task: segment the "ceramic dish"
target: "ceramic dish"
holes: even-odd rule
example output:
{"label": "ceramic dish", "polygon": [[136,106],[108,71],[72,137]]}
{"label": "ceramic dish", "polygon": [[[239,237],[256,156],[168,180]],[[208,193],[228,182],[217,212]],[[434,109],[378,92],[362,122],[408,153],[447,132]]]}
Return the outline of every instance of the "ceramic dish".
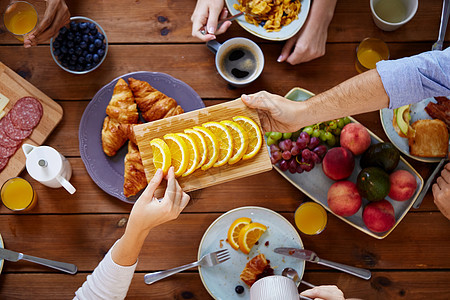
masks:
{"label": "ceramic dish", "polygon": [[[385,109],[380,110],[380,117],[383,128],[390,141],[404,154],[416,160],[429,163],[439,162],[443,158],[435,157],[420,157],[409,154],[409,148],[408,139],[400,137],[393,127],[393,109],[389,109],[385,108]],[[428,98],[422,101],[411,105],[410,108],[411,119],[410,124],[411,124],[418,120],[428,119],[432,119],[425,110],[425,108],[429,102],[436,102],[435,98]]]}
{"label": "ceramic dish", "polygon": [[[272,267],[276,267],[273,272],[277,275],[281,275],[282,270],[287,267],[292,267],[299,273],[299,277],[302,278],[304,271],[305,265],[304,261],[298,259],[277,254],[272,251],[278,247],[291,247],[303,249],[303,245],[297,230],[284,217],[273,211],[265,208],[248,206],[234,209],[218,217],[209,227],[204,234],[199,246],[198,255],[199,259],[205,254],[223,249],[228,249],[231,257],[228,261],[213,267],[199,267],[199,271],[201,279],[206,289],[214,299],[240,300],[249,299],[249,288],[240,279],[240,275],[249,260],[261,253],[269,260]],[[235,250],[226,242],[228,230],[233,221],[241,217],[249,217],[254,222],[262,223],[268,227],[267,231],[260,238],[258,244],[253,247],[249,255],[245,255],[243,252]],[[243,294],[238,294],[234,291],[237,285],[243,286],[245,290]]]}
{"label": "ceramic dish", "polygon": [[[307,18],[310,8],[310,0],[301,0],[301,8],[297,19],[293,21],[288,25],[284,26],[277,32],[269,32],[261,26],[256,26],[253,24],[248,23],[245,19],[245,16],[242,15],[236,19],[236,20],[240,26],[250,33],[260,38],[268,40],[277,41],[281,41],[286,40],[292,37],[301,29],[305,22]],[[228,10],[231,15],[234,15],[240,12],[233,7],[233,4],[239,4],[238,0],[226,0],[225,2]]]}
{"label": "ceramic dish", "polygon": [[[4,262],[4,259],[0,259],[0,274],[1,274]],[[1,234],[0,235],[0,248],[4,248],[4,245],[3,240]]]}
{"label": "ceramic dish", "polygon": [[[288,171],[284,172],[276,165],[274,167],[281,175],[310,198],[321,205],[329,212],[359,230],[377,239],[382,239],[389,235],[401,221],[412,206],[423,187],[423,179],[411,165],[402,157],[396,170],[402,169],[406,170],[413,174],[416,180],[417,186],[416,192],[409,200],[401,202],[392,200],[388,197],[384,198],[394,206],[396,223],[389,231],[381,233],[376,233],[369,230],[365,225],[362,219],[362,214],[363,208],[369,201],[363,198],[363,204],[357,213],[349,217],[344,217],[334,214],[329,208],[327,202],[327,192],[330,187],[335,181],[331,180],[323,173],[321,164],[309,172],[292,174]],[[310,92],[306,90],[298,88],[294,88],[285,96],[289,99],[296,101],[303,101],[314,95]],[[358,174],[361,170],[359,162],[360,158],[358,155],[355,159],[355,168],[348,180],[355,182]],[[384,142],[369,130],[372,144]],[[356,120],[350,117],[352,122],[358,123]]]}
{"label": "ceramic dish", "polygon": [[79,131],[79,146],[81,157],[92,180],[103,190],[107,193],[127,203],[134,203],[140,194],[127,198],[123,194],[124,158],[127,152],[127,143],[122,147],[114,157],[109,157],[103,153],[101,139],[101,132],[104,118],[106,117],[106,108],[112,96],[113,90],[120,77],[126,81],[130,77],[140,80],[146,81],[151,85],[168,96],[174,98],[183,109],[186,112],[202,108],[204,107],[204,103],[195,91],[185,83],[167,74],[155,72],[134,72],[118,77],[103,87],[98,91],[84,111],[80,124]]}

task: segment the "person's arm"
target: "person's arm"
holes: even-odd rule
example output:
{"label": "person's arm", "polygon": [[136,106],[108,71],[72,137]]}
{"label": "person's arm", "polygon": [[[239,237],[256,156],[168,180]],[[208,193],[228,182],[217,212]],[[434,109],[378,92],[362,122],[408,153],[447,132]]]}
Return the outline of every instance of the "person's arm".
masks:
{"label": "person's arm", "polygon": [[183,192],[175,178],[173,168],[171,167],[167,176],[168,183],[164,197],[161,201],[157,200],[153,195],[156,189],[160,184],[163,178],[163,174],[161,170],[158,171],[134,205],[129,218],[124,235],[118,240],[93,272],[76,292],[74,299],[91,299],[95,298],[110,299],[121,299],[125,298],[135,270],[139,253],[148,234],[151,229],[165,222],[176,219],[180,213],[188,203],[190,198],[187,194]]}
{"label": "person's arm", "polygon": [[[191,17],[192,25],[192,36],[196,37],[205,42],[215,39],[217,35],[224,33],[231,25],[230,21],[224,22],[217,30],[218,21],[227,17],[228,11],[224,6],[224,0],[198,0],[195,8],[193,13]],[[200,30],[205,27],[207,32],[205,35],[200,33]]]}
{"label": "person's arm", "polygon": [[336,286],[332,285],[323,285],[321,286],[317,286],[311,289],[306,290],[301,293],[300,295],[308,297],[313,299],[332,300],[345,300],[343,292]]}
{"label": "person's arm", "polygon": [[447,163],[443,170],[442,169],[441,175],[437,180],[437,182],[432,186],[432,190],[434,198],[434,202],[438,208],[445,217],[450,220],[450,163]]}
{"label": "person's arm", "polygon": [[24,47],[29,48],[47,40],[54,36],[58,32],[60,28],[69,23],[70,19],[70,13],[67,5],[64,0],[46,0],[46,9],[43,17],[34,31],[24,39]]}
{"label": "person's arm", "polygon": [[279,63],[285,61],[293,65],[309,61],[322,56],[325,54],[328,29],[330,23],[333,17],[337,0],[313,0],[311,4],[309,15],[303,27],[295,36],[288,40],[284,46],[280,55],[277,60]]}

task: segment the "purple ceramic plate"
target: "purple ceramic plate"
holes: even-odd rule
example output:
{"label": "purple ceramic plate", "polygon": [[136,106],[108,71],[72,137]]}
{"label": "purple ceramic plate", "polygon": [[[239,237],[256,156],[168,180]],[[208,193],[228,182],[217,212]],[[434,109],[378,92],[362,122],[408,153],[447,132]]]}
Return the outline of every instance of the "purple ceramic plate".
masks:
{"label": "purple ceramic plate", "polygon": [[103,151],[101,141],[101,131],[104,119],[106,116],[106,108],[112,96],[114,87],[119,79],[122,78],[126,81],[130,77],[147,82],[155,88],[170,97],[174,98],[183,109],[186,112],[199,109],[205,107],[203,101],[195,91],[185,83],[167,74],[155,72],[147,72],[143,71],[126,74],[115,79],[103,87],[98,91],[84,111],[79,128],[79,135],[80,151],[81,157],[90,176],[95,183],[103,190],[107,193],[127,203],[134,203],[139,195],[126,198],[123,193],[124,159],[127,152],[127,143],[122,147],[114,157],[108,157]]}

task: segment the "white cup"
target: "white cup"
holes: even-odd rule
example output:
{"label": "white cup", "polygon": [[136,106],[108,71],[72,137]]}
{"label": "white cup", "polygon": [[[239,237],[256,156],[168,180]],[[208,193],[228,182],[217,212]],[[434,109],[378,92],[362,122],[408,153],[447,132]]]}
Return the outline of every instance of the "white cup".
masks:
{"label": "white cup", "polygon": [[392,31],[397,29],[411,20],[415,14],[417,10],[418,6],[418,0],[370,0],[370,6],[374,22],[381,29],[385,31]]}
{"label": "white cup", "polygon": [[282,276],[276,275],[265,277],[257,281],[251,286],[250,291],[250,300],[299,300],[299,295],[297,287],[295,283],[292,279]]}
{"label": "white cup", "polygon": [[[207,42],[207,46],[215,55],[215,64],[218,72],[228,83],[236,87],[243,87],[248,85],[259,77],[263,70],[264,66],[264,56],[262,51],[258,45],[252,41],[246,38],[237,37],[228,40],[222,44],[214,40]],[[236,59],[230,61],[230,58],[233,58],[233,54],[239,54],[243,52],[243,56],[238,55]],[[244,76],[247,72],[249,75]]]}

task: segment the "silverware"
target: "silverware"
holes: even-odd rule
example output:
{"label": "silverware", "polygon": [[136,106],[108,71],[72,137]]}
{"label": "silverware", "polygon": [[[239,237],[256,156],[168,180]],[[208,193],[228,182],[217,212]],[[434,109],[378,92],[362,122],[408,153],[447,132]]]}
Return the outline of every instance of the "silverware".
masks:
{"label": "silverware", "polygon": [[[227,21],[232,21],[238,17],[244,14],[246,12],[240,12],[240,13],[233,15],[229,17],[218,22],[217,27],[217,29],[220,28],[223,23]],[[200,28],[200,33],[203,35],[207,34],[207,30],[205,25],[201,30]]]}
{"label": "silverware", "polygon": [[446,157],[442,158],[436,167],[427,180],[422,190],[419,194],[414,204],[413,203],[413,208],[418,209],[420,206],[432,182],[433,182],[436,175],[439,171],[443,165],[444,163],[448,158],[448,151],[450,151],[450,139],[449,142],[449,149],[447,149],[447,153]]}
{"label": "silverware", "polygon": [[367,280],[371,278],[371,272],[368,270],[360,268],[350,266],[330,261],[324,259],[320,259],[314,251],[292,248],[286,248],[282,247],[274,249],[274,252],[280,254],[295,257],[307,261],[315,263],[336,269],[347,273],[361,278]]}
{"label": "silverware", "polygon": [[32,262],[52,268],[71,274],[77,273],[77,266],[73,264],[55,261],[42,258],[36,257],[13,251],[1,248],[0,249],[0,258],[12,262],[16,262],[20,260],[24,260]]}
{"label": "silverware", "polygon": [[207,267],[211,267],[224,262],[228,260],[230,256],[227,249],[222,250],[207,254],[203,256],[196,262],[185,265],[168,270],[151,273],[145,274],[144,278],[145,284],[151,284],[162,279],[191,268],[199,266]]}
{"label": "silverware", "polygon": [[[305,281],[301,280],[300,279],[296,270],[292,268],[288,267],[282,271],[282,276],[289,278],[294,281],[297,287],[302,283],[306,285],[311,288],[314,288],[315,286]],[[299,299],[306,300],[312,300],[310,297],[299,295]]]}
{"label": "silverware", "polygon": [[438,40],[433,44],[432,49],[433,50],[442,50],[446,31],[449,16],[450,12],[450,0],[443,0],[443,5],[442,9],[440,27]]}

